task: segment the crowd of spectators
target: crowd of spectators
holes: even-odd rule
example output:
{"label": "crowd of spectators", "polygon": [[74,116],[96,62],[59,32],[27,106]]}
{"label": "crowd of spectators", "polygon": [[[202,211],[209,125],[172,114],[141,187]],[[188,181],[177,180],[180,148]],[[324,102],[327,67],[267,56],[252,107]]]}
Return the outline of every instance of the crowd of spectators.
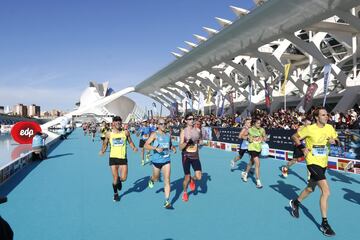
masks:
{"label": "crowd of spectators", "polygon": [[[195,115],[199,125],[200,124],[204,127],[210,126],[225,127],[242,127],[243,119],[250,117],[253,119],[261,119],[262,123],[262,127],[269,129],[269,128],[276,129],[296,129],[303,123],[305,119],[313,120],[312,115],[312,111],[316,108],[314,107],[306,113],[299,112],[294,109],[286,109],[288,110],[281,109],[270,114],[263,110],[257,109],[246,116],[242,116],[238,113],[234,115],[222,116],[220,117],[213,114],[209,115]],[[332,125],[337,129],[360,129],[360,108],[357,104],[353,109],[348,110],[346,113],[336,112],[329,112],[329,119],[328,123]],[[182,116],[176,117],[168,117],[167,120],[170,126],[181,126],[184,124],[184,120]]]}

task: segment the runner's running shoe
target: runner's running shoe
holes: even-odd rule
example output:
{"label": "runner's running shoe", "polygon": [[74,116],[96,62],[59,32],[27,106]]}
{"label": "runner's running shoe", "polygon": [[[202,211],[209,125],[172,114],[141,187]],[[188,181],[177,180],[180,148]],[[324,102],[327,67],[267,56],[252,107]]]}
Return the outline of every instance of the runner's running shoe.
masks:
{"label": "runner's running shoe", "polygon": [[257,178],[256,182],[256,186],[259,190],[260,189],[263,187],[259,178],[258,180]]}
{"label": "runner's running shoe", "polygon": [[247,173],[246,172],[242,172],[241,175],[242,180],[245,182],[247,182]]}
{"label": "runner's running shoe", "polygon": [[113,200],[115,202],[121,201],[120,200],[120,198],[117,192],[115,195],[114,193]]}
{"label": "runner's running shoe", "polygon": [[326,236],[331,237],[329,236],[334,236],[336,235],[334,231],[332,229],[328,223],[329,222],[323,222],[320,227],[320,229],[323,233]]}
{"label": "runner's running shoe", "polygon": [[154,181],[153,181],[150,179],[148,183],[148,187],[151,188],[155,187],[154,186]]}
{"label": "runner's running shoe", "polygon": [[236,165],[234,164],[236,164],[234,160],[231,160],[230,164],[231,168],[235,168]]}
{"label": "runner's running shoe", "polygon": [[291,208],[291,215],[296,218],[299,218],[299,206],[294,203],[294,200],[290,200],[289,204]]}
{"label": "runner's running shoe", "polygon": [[169,209],[172,207],[170,201],[166,200],[164,204],[164,208]]}
{"label": "runner's running shoe", "polygon": [[186,202],[188,201],[188,193],[187,192],[183,192],[182,199],[185,203]]}
{"label": "runner's running shoe", "polygon": [[285,166],[284,165],[281,169],[283,177],[286,178],[288,177],[288,168]]}

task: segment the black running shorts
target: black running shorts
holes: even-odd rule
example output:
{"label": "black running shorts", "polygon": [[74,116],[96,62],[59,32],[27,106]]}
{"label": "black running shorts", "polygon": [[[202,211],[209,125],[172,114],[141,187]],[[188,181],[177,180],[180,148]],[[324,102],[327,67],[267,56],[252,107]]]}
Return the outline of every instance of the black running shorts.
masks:
{"label": "black running shorts", "polygon": [[191,159],[187,157],[183,154],[182,159],[183,170],[185,175],[190,175],[190,167],[192,167],[194,171],[202,171],[201,163],[199,159]]}
{"label": "black running shorts", "polygon": [[139,148],[143,148],[145,144],[147,139],[140,139],[139,144]]}
{"label": "black running shorts", "polygon": [[238,153],[239,151],[239,154],[240,160],[247,151],[248,153],[248,150],[246,149],[239,149]]}
{"label": "black running shorts", "polygon": [[251,158],[259,157],[261,152],[253,151],[248,151],[249,155],[250,153]]}
{"label": "black running shorts", "polygon": [[128,163],[127,164],[127,159],[113,158],[109,158],[109,166],[118,165],[127,165]]}
{"label": "black running shorts", "polygon": [[164,163],[156,163],[152,162],[153,166],[161,170],[163,166],[164,166],[170,163],[170,161],[168,161]]}
{"label": "black running shorts", "polygon": [[327,169],[320,166],[313,164],[310,165],[307,165],[307,168],[310,174],[310,178],[308,182],[308,187],[312,188],[314,190],[316,186],[318,181],[326,179],[325,173]]}

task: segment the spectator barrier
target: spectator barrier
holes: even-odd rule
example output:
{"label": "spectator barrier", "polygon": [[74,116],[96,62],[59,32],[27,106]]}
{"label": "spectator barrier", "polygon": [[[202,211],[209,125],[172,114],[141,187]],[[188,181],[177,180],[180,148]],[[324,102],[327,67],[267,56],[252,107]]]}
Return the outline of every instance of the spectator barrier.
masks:
{"label": "spectator barrier", "polygon": [[[32,162],[32,155],[33,151],[30,151],[5,165],[1,167],[0,172],[0,186],[6,181],[27,165]],[[48,141],[50,142],[46,143],[47,151],[49,154],[60,142],[60,136],[58,136]]]}
{"label": "spectator barrier", "polygon": [[[329,169],[344,171],[344,168],[352,161],[355,163],[360,163],[360,130],[337,130],[340,142],[342,143],[342,147],[334,146],[330,146],[328,165]],[[239,147],[239,142],[238,135],[242,128],[202,127],[202,134],[205,146],[224,150],[237,152]],[[291,137],[295,132],[295,130],[273,129],[265,129],[268,137],[269,151],[269,155],[274,158],[280,160],[289,160],[293,159],[293,150],[294,146]],[[175,141],[179,141],[180,127],[172,127],[171,132],[172,136]],[[355,168],[349,171],[360,175],[360,168]]]}

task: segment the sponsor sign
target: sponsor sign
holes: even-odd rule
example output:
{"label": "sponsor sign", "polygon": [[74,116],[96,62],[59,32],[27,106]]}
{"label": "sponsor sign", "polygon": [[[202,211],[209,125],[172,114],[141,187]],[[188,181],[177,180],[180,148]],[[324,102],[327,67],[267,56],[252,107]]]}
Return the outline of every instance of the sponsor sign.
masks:
{"label": "sponsor sign", "polygon": [[241,130],[241,128],[227,128],[217,127],[213,127],[212,130],[212,140],[215,141],[223,142],[228,143],[239,143],[239,141],[240,141],[238,137]]}
{"label": "sponsor sign", "polygon": [[293,142],[291,139],[291,137],[295,132],[295,130],[272,129],[271,129],[268,129],[266,132],[268,136],[268,143],[270,148],[286,150],[291,151],[293,151],[294,147]]}
{"label": "sponsor sign", "polygon": [[41,128],[39,124],[35,122],[29,122],[31,121],[25,122],[26,121],[22,121],[17,123],[12,127],[11,131],[11,135],[14,140],[20,144],[30,144],[32,143],[32,139],[37,132],[41,132]]}

